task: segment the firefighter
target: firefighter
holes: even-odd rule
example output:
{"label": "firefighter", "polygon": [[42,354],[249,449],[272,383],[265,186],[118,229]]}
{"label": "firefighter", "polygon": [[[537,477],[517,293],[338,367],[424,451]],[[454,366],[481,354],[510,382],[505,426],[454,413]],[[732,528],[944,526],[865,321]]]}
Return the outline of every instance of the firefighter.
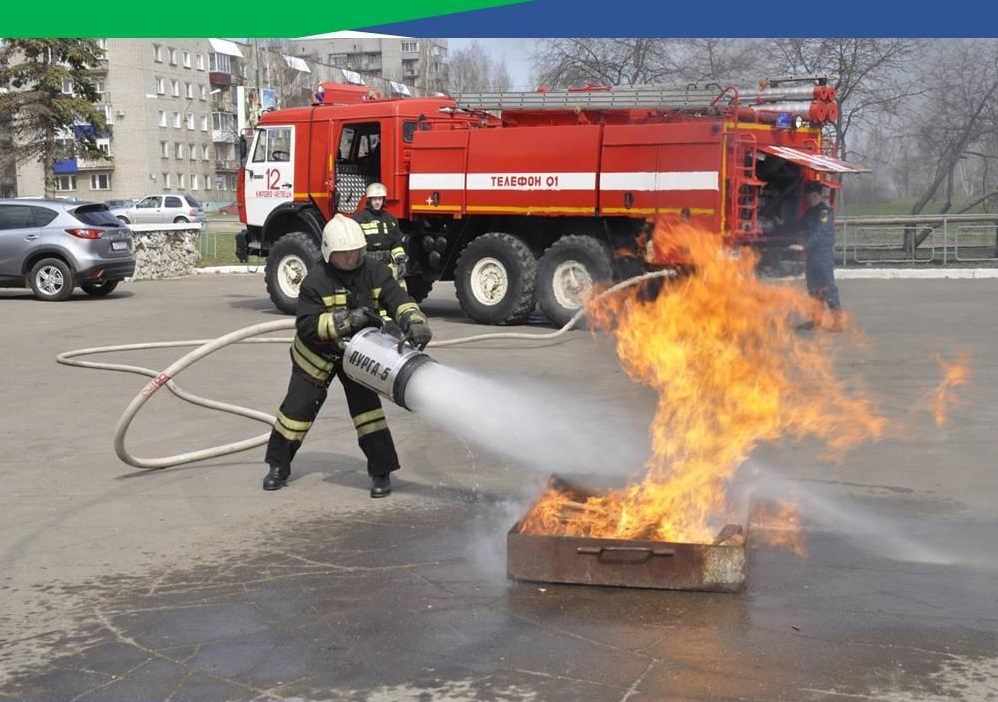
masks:
{"label": "firefighter", "polygon": [[841,328],[841,303],[834,275],[835,262],[834,247],[835,242],[834,221],[834,214],[825,201],[825,186],[819,182],[810,182],[805,187],[805,196],[808,207],[801,221],[804,239],[803,247],[805,258],[805,275],[808,293],[815,299],[815,317],[798,327],[804,330],[812,330],[820,326],[825,306],[831,311],[833,320],[830,330],[838,332]]}
{"label": "firefighter", "polygon": [[279,409],[266,452],[268,472],[263,481],[263,490],[277,490],[285,485],[290,476],[291,463],[326,399],[328,387],[335,376],[341,383],[357,433],[359,445],[366,457],[368,473],[372,480],[371,497],[384,497],[391,493],[390,473],[399,468],[398,455],[378,395],[347,377],[342,370],[343,349],[348,337],[366,327],[378,325],[380,319],[392,319],[421,347],[430,341],[431,333],[425,317],[418,306],[399,286],[388,267],[365,256],[366,242],[360,224],[338,213],[323,229],[321,248],[324,263],[311,267],[300,287],[295,334],[291,349],[292,371],[287,393]]}
{"label": "firefighter", "polygon": [[381,183],[373,183],[366,188],[366,207],[353,217],[360,224],[367,241],[367,255],[390,267],[397,281],[403,280],[405,273],[405,266],[408,258],[403,245],[403,241],[397,219],[384,208],[388,192],[386,186]]}

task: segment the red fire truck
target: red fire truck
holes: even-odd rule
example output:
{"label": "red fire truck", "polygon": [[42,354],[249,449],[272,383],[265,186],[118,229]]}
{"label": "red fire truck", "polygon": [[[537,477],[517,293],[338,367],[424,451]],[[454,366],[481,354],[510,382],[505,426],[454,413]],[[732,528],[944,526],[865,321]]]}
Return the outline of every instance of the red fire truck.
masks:
{"label": "red fire truck", "polygon": [[409,259],[406,281],[411,296],[425,298],[434,282],[453,280],[461,307],[475,322],[508,325],[524,321],[537,305],[556,324],[564,323],[579,309],[581,297],[593,281],[623,277],[645,268],[668,265],[653,248],[641,247],[642,233],[654,218],[684,219],[729,236],[733,245],[758,245],[773,259],[791,242],[806,180],[825,180],[835,191],[841,174],[868,170],[825,154],[820,127],[837,116],[836,92],[821,76],[764,80],[750,89],[721,85],[594,87],[570,90],[383,99],[361,87],[322,83],[312,106],[269,112],[259,122],[242,171],[238,201],[246,228],[240,251],[267,257],[265,282],[273,304],[286,313],[294,313],[298,287],[309,267],[318,260],[321,229],[336,211],[351,215],[363,207],[366,185],[382,181],[388,189],[387,209],[400,219]]}

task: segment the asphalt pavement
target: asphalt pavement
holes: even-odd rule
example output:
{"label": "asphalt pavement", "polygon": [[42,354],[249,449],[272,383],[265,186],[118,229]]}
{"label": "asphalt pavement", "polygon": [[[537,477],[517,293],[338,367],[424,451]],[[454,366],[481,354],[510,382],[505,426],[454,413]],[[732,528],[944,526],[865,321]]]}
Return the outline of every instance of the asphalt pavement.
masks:
{"label": "asphalt pavement", "polygon": [[[111,447],[117,418],[148,380],[136,375],[66,367],[54,362],[62,351],[113,344],[211,338],[259,322],[281,319],[266,298],[260,275],[201,275],[178,280],[129,282],[105,300],[76,295],[66,303],[38,303],[24,290],[0,290],[2,420],[0,427],[0,700],[523,700],[636,702],[642,700],[998,700],[998,507],[997,436],[998,412],[998,280],[842,280],[840,292],[868,338],[861,348],[837,338],[839,375],[865,384],[897,431],[830,464],[810,442],[783,441],[758,450],[754,462],[785,477],[814,507],[803,513],[807,557],[750,541],[747,587],[740,595],[514,582],[505,577],[505,535],[546,481],[552,467],[511,450],[518,436],[497,437],[487,446],[392,405],[386,409],[403,464],[389,499],[373,500],[351,422],[335,388],[296,461],[291,485],[278,492],[263,492],[263,448],[196,464],[150,471],[122,464]],[[551,420],[583,408],[606,428],[604,464],[618,470],[654,412],[655,396],[624,374],[607,339],[576,330],[559,342],[498,341],[433,351],[439,362],[500,383],[544,386]],[[286,346],[271,344],[224,349],[181,374],[177,383],[197,394],[274,413],[287,385],[289,363]],[[129,450],[145,458],[168,455],[265,433],[264,424],[192,407],[161,391],[144,408],[126,439]],[[939,380],[938,355],[968,350],[971,377],[944,427],[935,426],[924,400]],[[463,318],[450,285],[442,285],[424,305],[438,339],[488,331]],[[159,348],[93,359],[165,368],[185,350]],[[550,331],[541,318],[515,331]]]}

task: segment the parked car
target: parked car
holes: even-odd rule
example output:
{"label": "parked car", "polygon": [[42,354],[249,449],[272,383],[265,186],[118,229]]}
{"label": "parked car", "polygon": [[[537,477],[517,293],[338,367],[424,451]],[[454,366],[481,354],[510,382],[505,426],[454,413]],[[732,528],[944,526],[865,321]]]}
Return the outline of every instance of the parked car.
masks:
{"label": "parked car", "polygon": [[135,205],[139,201],[136,199],[110,199],[104,201],[107,206],[112,209],[127,209]]}
{"label": "parked car", "polygon": [[230,215],[234,215],[238,216],[239,213],[238,208],[238,202],[232,202],[222,207],[219,207],[218,212],[221,214]]}
{"label": "parked car", "polygon": [[110,213],[110,209],[103,203],[70,201],[62,199],[0,199],[0,287],[30,287],[38,300],[57,301],[68,299],[77,285],[91,296],[100,297],[111,293],[124,278],[133,275],[136,265],[131,231]]}
{"label": "parked car", "polygon": [[190,194],[156,194],[144,198],[134,205],[127,208],[112,208],[111,211],[118,219],[127,224],[149,224],[205,222],[205,213],[203,205]]}

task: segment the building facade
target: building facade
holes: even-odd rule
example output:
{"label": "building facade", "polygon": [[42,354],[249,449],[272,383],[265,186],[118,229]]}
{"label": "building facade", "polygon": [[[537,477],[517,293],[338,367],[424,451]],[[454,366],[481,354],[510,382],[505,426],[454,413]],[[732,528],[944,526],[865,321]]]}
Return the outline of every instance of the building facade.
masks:
{"label": "building facade", "polygon": [[[236,200],[241,136],[249,136],[261,114],[268,110],[309,104],[316,84],[325,80],[366,84],[386,95],[423,93],[417,86],[404,86],[295,55],[287,40],[241,43],[220,39],[100,39],[104,59],[93,75],[109,130],[97,140],[109,158],[97,160],[67,158],[57,162],[54,175],[57,195],[96,201],[140,197],[157,192],[189,193],[211,208]],[[21,163],[5,169],[0,140],[0,188],[12,196],[35,196],[45,194],[41,163]],[[72,134],[60,135],[71,146]]]}
{"label": "building facade", "polygon": [[351,38],[320,38],[295,40],[291,42],[296,54],[310,57],[316,61],[354,71],[363,76],[398,82],[413,86],[422,94],[430,94],[447,91],[448,76],[447,65],[448,43],[446,39],[363,37]]}

